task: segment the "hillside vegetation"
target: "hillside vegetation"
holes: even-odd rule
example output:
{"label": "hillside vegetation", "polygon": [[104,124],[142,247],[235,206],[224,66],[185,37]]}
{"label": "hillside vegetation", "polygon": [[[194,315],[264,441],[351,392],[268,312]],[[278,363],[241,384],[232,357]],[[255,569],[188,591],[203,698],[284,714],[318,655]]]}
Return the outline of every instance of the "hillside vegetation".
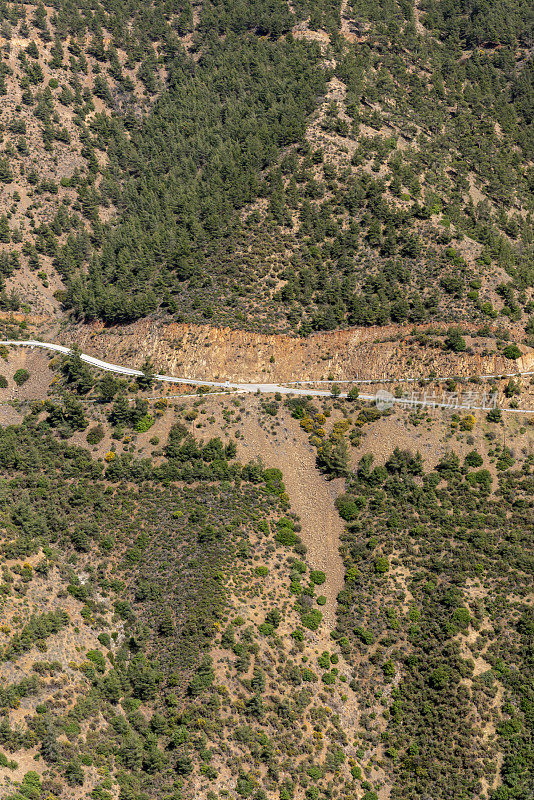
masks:
{"label": "hillside vegetation", "polygon": [[[533,578],[532,573],[534,348],[532,7],[526,0],[315,0],[90,0],[54,0],[52,4],[0,2],[0,338],[62,342],[74,349],[66,356],[27,346],[0,345],[0,800],[533,800]],[[268,386],[264,394],[156,382],[155,373]],[[142,371],[135,380],[94,369],[81,360],[81,351]],[[281,393],[286,381],[331,388],[319,397]],[[364,401],[383,388],[403,404]]]}
{"label": "hillside vegetation", "polygon": [[[531,588],[532,455],[526,428],[500,411],[436,418],[435,412],[381,411],[358,400],[264,397],[181,396],[170,389],[155,393],[149,370],[135,382],[95,374],[75,355],[49,360],[41,353],[21,367],[17,352],[5,355],[2,392],[18,384],[17,421],[0,429],[0,507],[2,570],[0,589],[0,757],[3,798],[122,800],[241,800],[372,800],[392,798],[527,800],[532,786]],[[289,492],[282,471],[246,456],[260,434],[279,446],[311,449],[317,458],[305,484],[332,502],[344,527],[339,547],[344,569],[336,610],[329,586],[336,552],[313,564],[308,554],[318,548],[292,507],[295,475]],[[40,374],[42,399],[23,399],[25,385],[35,394],[34,369]]]}
{"label": "hillside vegetation", "polygon": [[76,6],[59,0],[55,6],[2,4],[2,72],[4,152],[0,167],[5,214],[0,218],[3,277],[20,292],[1,296],[5,308],[58,302],[81,318],[124,323],[156,312],[167,319],[221,323],[264,329],[321,330],[343,326],[453,319],[472,327],[503,316],[532,335],[532,64],[529,47],[532,25],[529,4],[508,0],[490,11],[481,6],[471,11],[460,3],[314,4],[204,2],[201,6],[168,3]]}

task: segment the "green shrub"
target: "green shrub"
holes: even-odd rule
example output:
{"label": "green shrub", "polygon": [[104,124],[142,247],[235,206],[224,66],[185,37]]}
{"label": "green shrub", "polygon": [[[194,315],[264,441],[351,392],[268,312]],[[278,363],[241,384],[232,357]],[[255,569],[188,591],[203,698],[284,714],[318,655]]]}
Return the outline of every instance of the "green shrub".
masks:
{"label": "green shrub", "polygon": [[465,351],[467,346],[464,338],[462,337],[461,330],[457,328],[449,328],[447,335],[445,339],[445,347],[449,350],[453,352],[460,352]]}
{"label": "green shrub", "polygon": [[430,686],[434,689],[439,690],[443,689],[447,684],[449,680],[449,673],[445,666],[440,666],[433,670],[429,678],[429,682]]}
{"label": "green shrub", "polygon": [[149,430],[153,426],[154,422],[154,418],[150,415],[146,414],[138,420],[134,427],[135,431],[143,433]]}
{"label": "green shrub", "polygon": [[374,640],[374,636],[372,632],[364,629],[360,627],[356,627],[354,630],[355,635],[359,637],[363,643],[369,645],[373,644]]}
{"label": "green shrub", "polygon": [[18,763],[13,760],[9,760],[6,755],[2,752],[0,752],[0,766],[10,769],[10,770],[14,770],[18,768]]}
{"label": "green shrub", "polygon": [[383,673],[385,677],[393,677],[395,674],[395,668],[393,663],[390,659],[388,661],[384,663],[382,667]]}
{"label": "green shrub", "polygon": [[274,632],[274,628],[273,624],[266,622],[262,622],[258,627],[259,632],[263,635],[266,636],[272,636]]}
{"label": "green shrub", "polygon": [[86,437],[88,444],[93,445],[97,445],[103,440],[105,435],[103,427],[99,424],[90,428],[88,432]]}
{"label": "green shrub", "polygon": [[302,616],[302,624],[310,630],[315,631],[317,630],[322,620],[322,613],[317,609],[315,609]]}
{"label": "green shrub", "polygon": [[514,344],[510,344],[505,347],[502,352],[503,356],[508,359],[513,360],[517,359],[521,356],[521,352],[518,347]]}
{"label": "green shrub", "polygon": [[18,369],[14,374],[13,379],[18,386],[23,385],[30,377],[30,373],[25,369]]}
{"label": "green shrub", "polygon": [[0,388],[4,389],[8,387],[8,382],[6,377],[2,375],[0,375]]}
{"label": "green shrub", "polygon": [[281,544],[285,546],[293,546],[300,542],[300,538],[291,529],[287,528],[281,528],[275,536],[276,541]]}
{"label": "green shrub", "polygon": [[355,582],[360,574],[360,572],[357,567],[353,566],[347,570],[346,577],[346,582]]}
{"label": "green shrub", "polygon": [[390,567],[389,561],[385,556],[381,556],[376,559],[374,566],[377,573],[384,573],[388,572]]}
{"label": "green shrub", "polygon": [[483,463],[483,459],[480,455],[476,450],[471,450],[465,457],[465,465],[472,467],[480,467]]}
{"label": "green shrub", "polygon": [[500,455],[496,465],[498,470],[504,470],[508,469],[514,465],[515,461],[510,451],[506,448]]}
{"label": "green shrub", "polygon": [[86,657],[90,661],[96,666],[99,671],[104,672],[106,664],[106,660],[104,656],[100,651],[94,650],[89,650]]}
{"label": "green shrub", "polygon": [[310,573],[310,579],[313,584],[317,585],[321,585],[326,582],[326,577],[325,573],[319,570],[315,570]]}
{"label": "green shrub", "polygon": [[362,507],[361,498],[354,498],[347,494],[343,494],[338,497],[335,502],[335,505],[341,517],[346,521],[353,521],[358,515],[359,511]]}
{"label": "green shrub", "polygon": [[468,609],[464,607],[461,607],[454,610],[453,616],[454,620],[459,627],[463,629],[468,629],[471,619],[470,614]]}
{"label": "green shrub", "polygon": [[325,651],[318,657],[317,662],[320,667],[324,669],[328,669],[330,666],[330,657],[329,652]]}

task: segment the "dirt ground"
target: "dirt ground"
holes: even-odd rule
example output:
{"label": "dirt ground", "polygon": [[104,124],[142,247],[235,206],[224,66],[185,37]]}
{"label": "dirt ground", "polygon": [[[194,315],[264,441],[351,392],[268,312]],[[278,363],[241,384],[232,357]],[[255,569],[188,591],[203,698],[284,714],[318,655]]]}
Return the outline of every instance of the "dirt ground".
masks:
{"label": "dirt ground", "polygon": [[339,554],[340,536],[343,531],[343,523],[334,506],[334,499],[343,491],[344,479],[328,481],[321,475],[315,464],[316,451],[306,440],[296,422],[287,415],[274,435],[258,425],[253,413],[246,417],[238,450],[244,461],[260,457],[267,467],[279,467],[283,473],[285,486],[290,498],[292,510],[299,515],[302,526],[301,537],[308,549],[308,557],[313,568],[323,570],[327,576],[326,582],[321,588],[321,593],[328,598],[323,613],[328,626],[332,629],[335,624],[335,611],[337,596],[344,584],[344,568]]}
{"label": "dirt ground", "polygon": [[[89,428],[101,421],[107,434],[99,445],[90,448],[87,442],[87,430],[78,432],[70,439],[70,443],[90,449],[94,458],[102,458],[113,448],[118,453],[129,451],[140,457],[153,457],[158,463],[163,457],[162,448],[174,423],[179,420],[186,423],[194,434],[205,440],[219,435],[223,441],[233,438],[238,448],[238,457],[243,463],[260,458],[266,466],[281,468],[293,511],[300,517],[302,528],[300,535],[308,550],[308,557],[313,568],[323,570],[328,578],[321,591],[328,599],[323,611],[329,630],[334,626],[337,594],[343,588],[344,572],[339,550],[343,524],[334,506],[335,499],[344,489],[344,479],[328,480],[316,467],[316,449],[309,443],[307,435],[282,403],[276,417],[269,417],[260,406],[266,397],[247,394],[227,395],[179,396],[174,388],[157,383],[149,393],[152,398],[165,397],[168,401],[167,409],[158,410],[150,400],[150,411],[155,417],[155,424],[145,433],[126,431],[122,441],[114,440],[103,409],[96,404],[86,403]],[[485,412],[474,412],[475,422],[473,431],[463,432],[454,426],[452,413],[436,409],[415,416],[407,410],[396,407],[391,415],[364,426],[360,446],[348,448],[353,469],[365,452],[373,452],[375,464],[383,464],[396,446],[420,452],[426,469],[432,469],[447,450],[454,447],[461,458],[475,448],[484,456],[497,444],[508,446],[519,460],[534,451],[534,428],[525,416],[505,413],[506,426],[488,424]],[[0,362],[0,371],[8,380],[8,389],[0,389],[0,425],[15,424],[22,420],[22,411],[17,409],[18,401],[44,399],[57,377],[50,367],[50,358],[41,351],[13,348],[6,361]],[[344,419],[341,410],[335,408],[331,400],[321,401],[331,412],[326,427],[328,433],[334,422]],[[13,373],[22,368],[29,370],[30,378],[20,388],[13,382]],[[530,385],[526,385],[522,401],[531,404]],[[495,458],[484,465],[496,476]],[[349,406],[347,412],[353,421],[357,414]]]}

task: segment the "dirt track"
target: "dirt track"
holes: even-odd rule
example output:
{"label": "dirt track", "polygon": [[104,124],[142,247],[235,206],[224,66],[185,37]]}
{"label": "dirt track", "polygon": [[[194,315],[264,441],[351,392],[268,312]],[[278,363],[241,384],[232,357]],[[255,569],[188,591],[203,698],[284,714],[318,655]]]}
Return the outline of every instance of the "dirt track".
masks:
{"label": "dirt track", "polygon": [[300,517],[302,526],[301,537],[308,549],[308,558],[313,568],[323,570],[327,576],[327,582],[320,587],[319,593],[327,597],[327,602],[323,609],[324,618],[330,630],[334,628],[337,597],[344,584],[344,571],[339,549],[343,525],[334,505],[334,498],[343,491],[343,480],[326,481],[315,466],[316,450],[303,439],[297,424],[294,420],[284,420],[285,425],[275,435],[258,426],[255,415],[245,416],[243,432],[244,438],[239,447],[244,461],[260,456],[266,466],[282,468],[285,486],[290,498],[292,510]]}

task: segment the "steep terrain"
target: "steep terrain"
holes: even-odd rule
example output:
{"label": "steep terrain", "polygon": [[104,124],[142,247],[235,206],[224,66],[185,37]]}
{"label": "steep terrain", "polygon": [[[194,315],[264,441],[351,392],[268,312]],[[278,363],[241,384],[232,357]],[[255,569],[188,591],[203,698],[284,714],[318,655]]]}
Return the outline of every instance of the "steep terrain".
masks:
{"label": "steep terrain", "polygon": [[[534,371],[532,71],[532,10],[524,0],[504,0],[496,6],[448,0],[268,0],[55,1],[51,4],[3,2],[0,11],[0,339],[55,341],[143,372],[136,380],[94,370],[74,351],[67,356],[0,345],[0,800],[530,800],[534,793],[532,737],[532,533],[534,442]],[[154,382],[157,371],[188,378],[330,388],[331,396],[238,393]],[[358,398],[360,392],[386,390],[405,403],[388,408]],[[451,408],[431,408],[432,399],[448,398]]]}
{"label": "steep terrain", "polygon": [[[386,412],[353,400],[219,396],[154,385],[148,376],[135,383],[92,372],[74,355],[62,358],[16,348],[4,353],[0,411],[3,424],[0,445],[3,578],[2,582],[0,768],[7,798],[239,798],[416,798],[423,790],[445,799],[451,791],[472,798],[528,797],[529,703],[527,642],[531,612],[529,539],[532,510],[532,426],[507,410],[473,414],[397,408]],[[503,407],[529,394],[529,381],[499,381]]]}
{"label": "steep terrain", "polygon": [[377,6],[362,4],[326,5],[322,10],[275,0],[268,9],[250,0],[246,3],[156,4],[149,10],[134,1],[126,11],[98,3],[93,11],[58,1],[57,7],[3,5],[3,125],[8,135],[0,170],[3,210],[0,239],[6,245],[1,268],[9,289],[1,301],[6,309],[28,304],[36,312],[72,308],[80,318],[124,323],[153,313],[174,319],[268,330],[329,330],[339,327],[439,320],[479,325],[497,318],[514,321],[531,336],[532,156],[531,61],[528,4],[513,5],[498,29],[485,11],[468,16],[461,7]]}
{"label": "steep terrain", "polygon": [[379,328],[357,328],[296,338],[288,335],[267,335],[203,326],[176,324],[164,325],[146,320],[124,327],[105,328],[101,325],[64,327],[58,337],[67,345],[76,342],[85,353],[139,368],[145,358],[151,358],[161,372],[183,377],[269,382],[368,379],[380,380],[386,377],[389,381],[413,378],[472,376],[532,370],[532,349],[528,347],[510,351],[511,333],[508,329],[482,328],[458,342],[452,335],[458,328],[420,326],[408,329],[398,326]]}

